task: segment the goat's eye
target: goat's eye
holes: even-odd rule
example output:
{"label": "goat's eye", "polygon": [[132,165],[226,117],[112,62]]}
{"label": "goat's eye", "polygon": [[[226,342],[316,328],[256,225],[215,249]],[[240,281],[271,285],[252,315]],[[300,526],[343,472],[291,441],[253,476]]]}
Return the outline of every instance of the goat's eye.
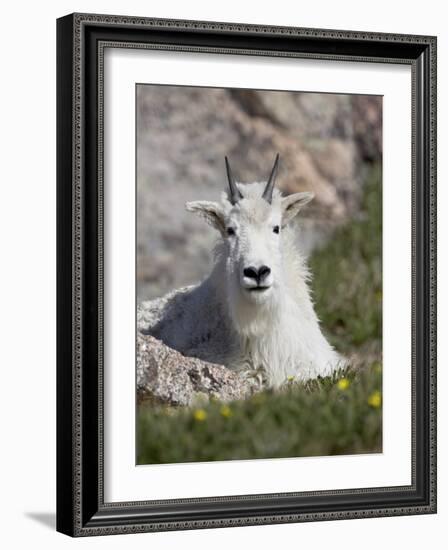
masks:
{"label": "goat's eye", "polygon": [[228,227],[227,230],[227,235],[231,236],[235,235],[235,231],[232,227]]}
{"label": "goat's eye", "polygon": [[274,225],[273,232],[277,234],[279,233],[279,227],[277,224],[275,227]]}

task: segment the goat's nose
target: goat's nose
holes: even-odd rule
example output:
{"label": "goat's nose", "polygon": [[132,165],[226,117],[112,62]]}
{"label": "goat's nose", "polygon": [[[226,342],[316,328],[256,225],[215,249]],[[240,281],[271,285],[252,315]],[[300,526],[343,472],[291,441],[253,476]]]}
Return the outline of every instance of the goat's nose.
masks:
{"label": "goat's nose", "polygon": [[259,282],[263,281],[271,272],[271,270],[268,266],[264,265],[258,269],[258,278]]}
{"label": "goat's nose", "polygon": [[243,270],[243,273],[245,277],[254,279],[258,281],[258,271],[256,268],[252,267],[248,267]]}
{"label": "goat's nose", "polygon": [[264,265],[259,268],[258,269],[252,266],[245,268],[243,271],[244,276],[255,280],[259,283],[262,281],[270,274],[271,270],[270,268]]}

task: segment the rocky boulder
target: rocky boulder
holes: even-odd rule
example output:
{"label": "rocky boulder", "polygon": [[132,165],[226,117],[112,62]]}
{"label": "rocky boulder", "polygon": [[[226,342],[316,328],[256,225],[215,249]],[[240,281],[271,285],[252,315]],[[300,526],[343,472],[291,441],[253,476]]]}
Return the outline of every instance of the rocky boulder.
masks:
{"label": "rocky boulder", "polygon": [[137,364],[137,397],[139,401],[146,400],[154,404],[158,404],[174,406],[194,406],[214,399],[225,402],[243,399],[249,396],[258,389],[255,381],[229,369],[225,365],[214,364],[192,357],[187,357],[167,346],[161,341],[148,334],[160,319],[165,305],[172,298],[178,294],[187,291],[187,287],[174,291],[160,298],[143,302],[138,305],[137,312],[137,344],[136,348]]}
{"label": "rocky boulder", "polygon": [[154,404],[164,404],[172,406],[194,406],[215,399],[225,402],[244,399],[254,393],[249,381],[222,365],[211,364],[195,358],[186,357],[166,346],[160,341],[148,335],[144,335],[139,332],[137,336],[137,396],[139,401],[148,400]]}

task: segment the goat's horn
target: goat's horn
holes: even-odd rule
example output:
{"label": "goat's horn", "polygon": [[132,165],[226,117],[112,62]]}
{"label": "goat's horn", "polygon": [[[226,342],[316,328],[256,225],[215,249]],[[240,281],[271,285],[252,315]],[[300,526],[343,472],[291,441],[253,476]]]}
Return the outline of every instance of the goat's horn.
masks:
{"label": "goat's horn", "polygon": [[235,204],[242,198],[243,198],[241,193],[237,186],[232,172],[230,166],[227,156],[226,155],[225,159],[227,174],[230,191],[230,203]]}
{"label": "goat's horn", "polygon": [[272,202],[273,191],[277,174],[278,168],[279,154],[277,153],[274,164],[270,176],[263,193],[262,198],[266,200],[270,205]]}

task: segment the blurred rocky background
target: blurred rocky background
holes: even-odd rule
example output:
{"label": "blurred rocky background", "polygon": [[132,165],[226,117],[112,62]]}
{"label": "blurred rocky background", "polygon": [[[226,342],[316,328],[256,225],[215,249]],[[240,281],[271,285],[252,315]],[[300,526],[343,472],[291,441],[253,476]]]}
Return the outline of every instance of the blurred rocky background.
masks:
{"label": "blurred rocky background", "polygon": [[185,211],[184,205],[188,200],[218,199],[221,192],[227,186],[223,156],[228,156],[237,179],[244,182],[263,180],[268,177],[276,153],[280,152],[281,162],[277,185],[286,193],[313,189],[316,197],[301,215],[300,247],[307,254],[325,243],[337,227],[358,217],[363,184],[370,166],[382,161],[382,97],[372,96],[182,87],[173,86],[139,85],[137,91],[137,302],[160,296],[172,289],[200,281],[210,270],[215,232],[196,216]]}

